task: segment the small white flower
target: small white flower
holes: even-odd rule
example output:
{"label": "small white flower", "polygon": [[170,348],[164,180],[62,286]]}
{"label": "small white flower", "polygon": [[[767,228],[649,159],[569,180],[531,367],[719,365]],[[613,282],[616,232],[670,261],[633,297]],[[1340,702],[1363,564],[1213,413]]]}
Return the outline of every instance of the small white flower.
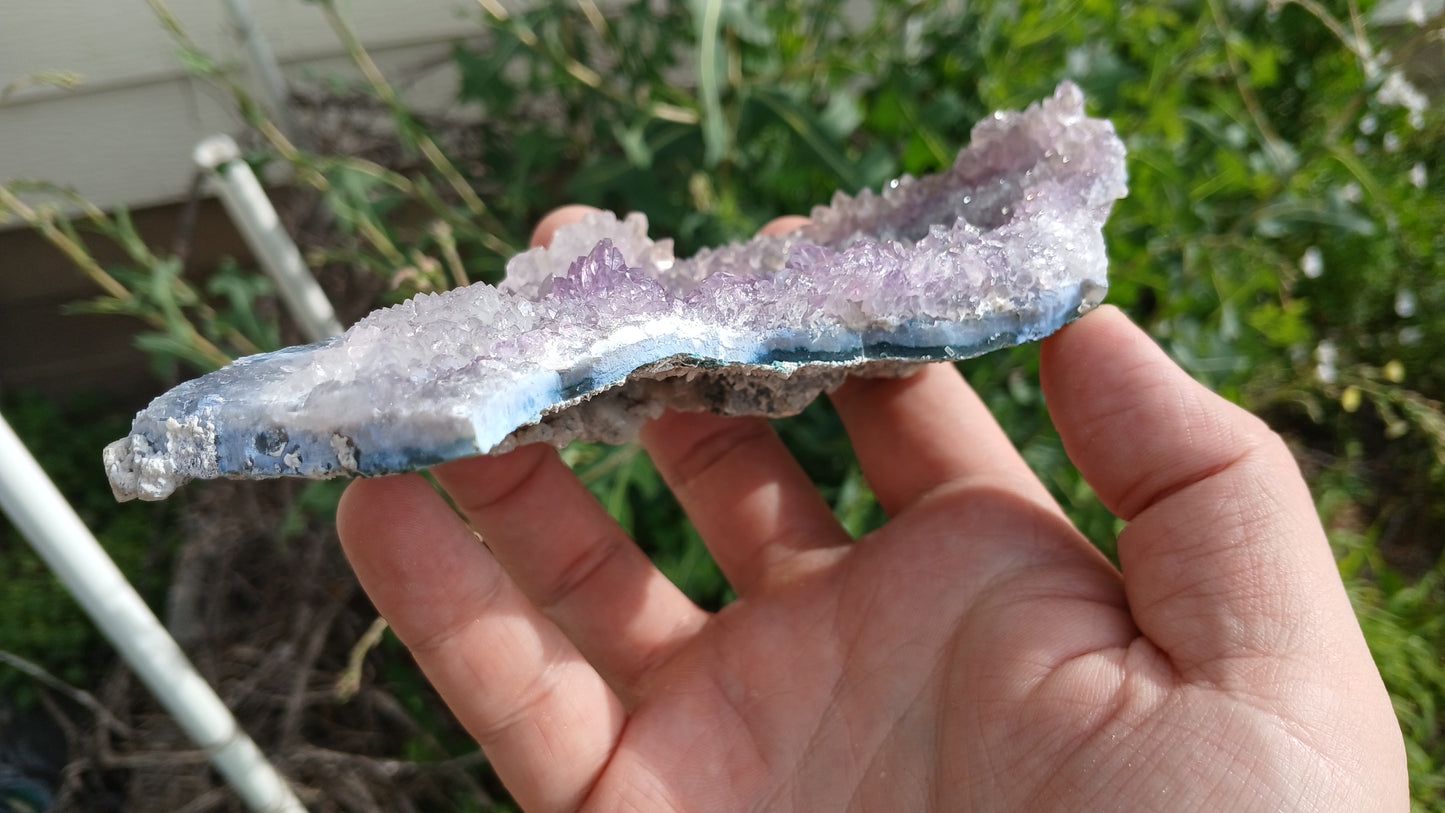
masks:
{"label": "small white flower", "polygon": [[1380,104],[1401,106],[1414,113],[1422,113],[1428,106],[1428,98],[1412,84],[1400,69],[1393,69],[1388,75],[1376,94],[1376,99]]}
{"label": "small white flower", "polygon": [[1411,22],[1418,26],[1423,26],[1426,24],[1428,17],[1422,0],[1412,0],[1406,10],[1406,18]]}
{"label": "small white flower", "polygon": [[1324,268],[1322,254],[1319,248],[1311,245],[1304,253],[1300,259],[1299,264],[1301,270],[1307,278],[1314,279],[1318,278],[1322,275]]}
{"label": "small white flower", "polygon": [[1398,316],[1402,318],[1409,318],[1415,315],[1417,307],[1417,302],[1415,294],[1409,289],[1401,289],[1397,293],[1394,305],[1394,309]]}
{"label": "small white flower", "polygon": [[1417,344],[1423,339],[1423,330],[1418,326],[1412,325],[1403,328],[1399,331],[1398,338],[1401,345],[1408,346]]}
{"label": "small white flower", "polygon": [[1378,77],[1382,70],[1379,61],[1372,55],[1367,53],[1362,55],[1363,65],[1367,79],[1372,81]]}
{"label": "small white flower", "polygon": [[1337,379],[1337,370],[1338,352],[1334,343],[1327,339],[1322,341],[1317,345],[1315,353],[1316,363],[1315,374],[1318,380],[1326,384],[1333,384]]}
{"label": "small white flower", "polygon": [[1350,203],[1359,203],[1363,198],[1362,189],[1358,183],[1352,181],[1339,188],[1339,194],[1343,200]]}
{"label": "small white flower", "polygon": [[1385,150],[1390,153],[1397,152],[1400,148],[1400,141],[1399,136],[1392,131],[1385,134],[1383,141],[1383,145]]}
{"label": "small white flower", "polygon": [[1409,173],[1409,180],[1417,189],[1425,189],[1428,180],[1426,168],[1424,162],[1417,162],[1411,169]]}

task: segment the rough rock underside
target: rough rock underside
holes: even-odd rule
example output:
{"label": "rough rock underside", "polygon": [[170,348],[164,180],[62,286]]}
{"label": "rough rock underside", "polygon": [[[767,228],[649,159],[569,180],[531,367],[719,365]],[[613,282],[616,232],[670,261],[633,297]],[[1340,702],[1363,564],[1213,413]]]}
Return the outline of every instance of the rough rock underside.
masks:
{"label": "rough rock underside", "polygon": [[137,415],[130,435],[105,448],[106,469],[118,499],[162,499],[191,478],[380,475],[537,441],[560,444],[576,438],[620,443],[665,408],[777,416],[793,414],[848,374],[898,375],[923,361],[959,359],[1043,337],[1100,303],[1107,287],[1103,226],[1114,201],[1125,194],[1124,148],[1109,122],[1086,117],[1079,88],[1066,82],[1049,98],[1022,111],[998,112],[978,124],[953,167],[934,176],[894,180],[880,194],[838,195],[798,231],[674,258],[670,240],[649,240],[644,216],[598,213],[559,231],[550,248],[529,250],[510,261],[504,282],[421,296],[372,314],[335,339],[242,359],[163,394]]}

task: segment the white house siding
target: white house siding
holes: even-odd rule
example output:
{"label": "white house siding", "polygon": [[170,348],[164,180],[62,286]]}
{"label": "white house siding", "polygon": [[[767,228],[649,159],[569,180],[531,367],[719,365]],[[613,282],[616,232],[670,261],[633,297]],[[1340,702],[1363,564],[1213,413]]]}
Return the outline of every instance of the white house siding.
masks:
{"label": "white house siding", "polygon": [[[206,82],[188,77],[176,56],[176,49],[143,0],[0,0],[0,88],[43,70],[80,73],[84,82],[73,90],[31,85],[12,93],[0,109],[0,182],[24,177],[68,185],[104,208],[130,206],[144,235],[164,247],[173,239],[179,206],[167,205],[187,198],[195,174],[190,153],[202,137],[241,129],[227,98]],[[147,360],[130,342],[136,323],[116,317],[61,315],[65,304],[94,296],[98,290],[40,238],[14,222],[0,226],[0,395],[27,389],[58,396],[75,391],[102,391],[124,398],[147,392]],[[480,6],[473,0],[339,0],[342,10],[383,70],[399,77],[418,65],[443,64],[454,41],[485,35]],[[318,7],[299,0],[250,0],[254,17],[289,77],[300,79],[356,74]],[[194,40],[249,84],[244,46],[235,39],[223,0],[167,0]],[[192,269],[208,269],[223,255],[244,256],[245,250],[218,206],[203,204],[190,257]],[[442,68],[407,88],[407,102],[429,110],[455,99],[455,73]],[[93,242],[108,262],[122,259],[103,241]],[[510,10],[522,7],[520,0],[501,0]]]}
{"label": "white house siding", "polygon": [[[45,70],[79,73],[83,84],[73,89],[31,85],[13,93],[0,110],[0,181],[28,177],[73,186],[102,207],[151,205],[181,199],[188,191],[194,173],[189,156],[195,143],[207,135],[239,129],[228,100],[206,82],[188,77],[176,56],[176,49],[143,0],[5,0],[0,6],[0,87]],[[472,0],[342,0],[339,6],[383,69],[398,69],[443,58],[453,41],[482,34],[481,7]],[[343,50],[318,7],[296,0],[250,0],[255,19],[289,77],[312,77],[325,72],[350,72]],[[223,64],[236,66],[245,80],[246,52],[236,37],[222,0],[171,0],[169,5],[191,36]],[[448,75],[429,81],[430,94],[418,103],[443,103],[449,96]]]}

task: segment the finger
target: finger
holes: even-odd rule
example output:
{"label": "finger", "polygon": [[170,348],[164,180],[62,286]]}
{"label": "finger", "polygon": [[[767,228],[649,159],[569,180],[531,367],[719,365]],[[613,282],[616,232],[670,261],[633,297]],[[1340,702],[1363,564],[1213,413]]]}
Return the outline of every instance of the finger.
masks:
{"label": "finger", "polygon": [[[789,573],[785,563],[808,551],[844,545],[850,540],[815,487],[766,421],[758,418],[727,418],[701,413],[686,414],[670,412],[643,428],[642,439],[655,464],[698,531],[729,582],[739,594],[753,592],[768,574],[785,579]],[[760,234],[785,234],[810,222],[805,216],[787,215],[773,219],[760,230]]]}
{"label": "finger", "polygon": [[1215,680],[1238,679],[1240,664],[1251,659],[1264,661],[1318,644],[1321,631],[1357,629],[1307,488],[1285,444],[1259,420],[1192,380],[1118,310],[1103,307],[1045,341],[1042,385],[1067,452],[1108,508],[1130,523],[1118,539],[1129,604],[1139,628],[1185,669]]}
{"label": "finger", "polygon": [[759,230],[759,234],[768,234],[772,235],[785,234],[801,228],[810,222],[809,218],[798,215],[785,215],[772,219]]}
{"label": "finger", "polygon": [[538,222],[531,236],[530,245],[534,247],[550,245],[556,230],[562,226],[577,222],[587,213],[599,211],[593,207],[575,204],[569,204],[555,209],[543,216]]}
{"label": "finger", "polygon": [[[707,617],[655,568],[550,448],[534,444],[500,457],[481,456],[434,467],[433,473],[469,521],[482,533],[495,557],[534,605],[560,626],[628,704],[635,700],[646,671],[699,629]],[[557,229],[583,217],[592,207],[574,205],[558,208],[542,218],[533,234],[533,244],[548,244]]]}
{"label": "finger", "polygon": [[534,443],[502,456],[472,457],[436,466],[431,470],[516,584],[540,611],[556,623],[630,705],[651,666],[661,661],[700,629],[707,617],[654,566],[549,446]]}
{"label": "finger", "polygon": [[885,512],[895,517],[915,501],[941,486],[1007,488],[1054,511],[1059,511],[1045,488],[1032,473],[981,400],[951,364],[933,364],[906,378],[850,378],[831,396],[847,430],[862,470]]}
{"label": "finger", "polygon": [[512,583],[473,534],[420,475],[354,481],[346,490],[338,510],[338,530],[343,546],[365,590],[460,721],[479,742],[520,805],[527,809],[577,809],[604,769],[621,732],[626,712],[605,683],[554,624],[540,614]]}
{"label": "finger", "polygon": [[790,572],[785,563],[804,552],[847,544],[850,539],[812,483],[764,418],[727,418],[705,413],[668,412],[643,428],[642,439],[658,469],[695,526],[726,577],[741,596],[756,590],[766,577],[786,578]]}

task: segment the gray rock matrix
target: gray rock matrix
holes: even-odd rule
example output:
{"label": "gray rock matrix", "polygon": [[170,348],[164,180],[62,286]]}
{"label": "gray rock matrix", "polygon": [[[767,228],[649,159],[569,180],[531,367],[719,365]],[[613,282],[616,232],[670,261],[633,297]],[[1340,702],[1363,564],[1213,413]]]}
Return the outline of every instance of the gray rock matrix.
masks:
{"label": "gray rock matrix", "polygon": [[927,361],[959,359],[1043,337],[1100,303],[1108,286],[1102,228],[1114,201],[1126,194],[1125,151],[1110,122],[1085,116],[1081,90],[1064,82],[1051,97],[1022,111],[998,112],[978,124],[952,167],[934,176],[893,180],[880,193],[842,194],[811,212],[812,223],[790,234],[760,237],[677,260],[670,240],[651,241],[644,216],[597,213],[559,231],[551,247],[518,254],[498,287],[483,284],[419,297],[371,314],[335,339],[246,358],[164,393],[137,415],[130,435],[104,449],[105,466],[117,499],[161,500],[191,478],[380,475],[539,441],[561,444],[577,438],[622,443],[665,408],[774,416],[792,415],[848,374],[900,375]]}

